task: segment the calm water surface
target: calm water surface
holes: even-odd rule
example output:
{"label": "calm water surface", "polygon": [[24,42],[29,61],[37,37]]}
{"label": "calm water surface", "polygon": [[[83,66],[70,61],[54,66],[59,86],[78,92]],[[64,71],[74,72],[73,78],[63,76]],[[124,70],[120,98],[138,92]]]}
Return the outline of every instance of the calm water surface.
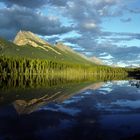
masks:
{"label": "calm water surface", "polygon": [[14,88],[9,89],[4,87],[1,91],[0,98],[0,140],[28,140],[26,139],[35,140],[131,140],[140,139],[140,80],[121,80],[119,81],[93,82],[81,82],[70,84],[63,84],[55,86],[49,86],[46,88],[21,88],[20,89]]}

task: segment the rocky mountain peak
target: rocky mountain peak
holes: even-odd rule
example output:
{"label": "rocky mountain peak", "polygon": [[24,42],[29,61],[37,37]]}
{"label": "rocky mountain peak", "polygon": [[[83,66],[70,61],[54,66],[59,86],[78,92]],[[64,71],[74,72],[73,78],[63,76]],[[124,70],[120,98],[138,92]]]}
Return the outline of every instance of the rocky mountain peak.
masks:
{"label": "rocky mountain peak", "polygon": [[19,31],[16,36],[14,40],[14,43],[19,46],[28,45],[32,46],[33,47],[40,48],[46,51],[49,51],[50,50],[58,54],[60,54],[60,52],[56,51],[52,46],[52,45],[47,42],[39,37],[35,34],[29,31]]}
{"label": "rocky mountain peak", "polygon": [[20,30],[17,34],[13,42],[18,45],[20,46],[23,45],[29,44],[35,47],[37,46],[34,44],[38,43],[43,44],[47,44],[47,42],[40,38],[36,35],[33,33],[29,31],[22,31]]}

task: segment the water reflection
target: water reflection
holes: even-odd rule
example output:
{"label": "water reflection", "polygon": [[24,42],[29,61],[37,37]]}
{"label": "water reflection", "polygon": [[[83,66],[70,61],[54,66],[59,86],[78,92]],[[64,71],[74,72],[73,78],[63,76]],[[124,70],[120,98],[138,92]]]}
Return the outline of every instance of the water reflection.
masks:
{"label": "water reflection", "polygon": [[136,86],[134,87],[140,88],[140,80],[133,80],[128,82],[132,85],[130,86]]}
{"label": "water reflection", "polygon": [[[11,140],[23,140],[27,139],[40,140],[47,140],[45,139],[54,140],[78,140],[76,139],[85,140],[85,139],[92,140],[109,140],[130,139],[134,139],[139,138],[140,130],[140,124],[139,120],[140,114],[140,89],[135,86],[140,81],[132,80],[116,80],[110,81],[93,79],[89,81],[83,80],[82,82],[79,80],[70,81],[65,79],[57,80],[59,84],[49,84],[48,80],[42,85],[40,81],[40,87],[26,85],[26,88],[21,86],[17,87],[3,88],[1,89],[0,124],[0,140],[10,139]],[[49,79],[50,81],[55,79]]]}
{"label": "water reflection", "polygon": [[[41,106],[43,106],[51,102],[61,102],[69,98],[75,94],[79,91],[86,90],[84,89],[91,88],[96,89],[100,87],[103,83],[104,82],[98,83],[96,83],[97,76],[87,81],[87,79],[69,79],[61,77],[55,77],[49,78],[38,76],[31,76],[26,77],[25,75],[21,75],[18,77],[11,77],[9,76],[5,78],[1,78],[0,98],[0,105],[4,105],[12,103],[19,114],[27,114],[31,113],[36,110]],[[102,81],[100,76],[98,81]],[[88,86],[86,85],[90,85],[90,87]]]}
{"label": "water reflection", "polygon": [[[16,76],[18,75],[13,76],[8,75],[4,77],[1,76],[0,79],[0,105],[8,104],[9,103],[14,102],[15,107],[23,105],[25,109],[28,106],[35,105],[33,104],[38,104],[41,102],[45,102],[55,101],[56,99],[60,101],[65,100],[65,99],[70,97],[78,91],[81,90],[93,88],[94,89],[98,88],[108,79],[106,78],[113,79],[118,79],[123,77],[111,77],[114,75],[108,76],[109,75],[105,76],[96,75],[95,77],[91,77],[87,79],[86,77],[73,78],[71,79],[68,77],[45,77],[41,75],[22,75]],[[91,85],[88,88],[87,85]]]}

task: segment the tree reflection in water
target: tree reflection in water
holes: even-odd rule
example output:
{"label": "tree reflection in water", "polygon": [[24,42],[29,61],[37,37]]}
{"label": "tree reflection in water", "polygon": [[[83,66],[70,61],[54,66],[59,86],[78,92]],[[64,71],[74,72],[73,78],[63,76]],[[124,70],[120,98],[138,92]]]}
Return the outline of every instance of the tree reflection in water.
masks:
{"label": "tree reflection in water", "polygon": [[[2,84],[0,91],[0,138],[4,139],[17,140],[23,140],[27,139],[38,140],[47,140],[45,139],[54,140],[78,140],[76,139],[85,140],[85,139],[92,140],[117,140],[128,137],[130,137],[126,139],[131,139],[130,135],[137,138],[136,133],[139,133],[140,125],[138,120],[139,120],[140,115],[138,103],[140,97],[138,93],[138,89],[132,86],[136,84],[138,81],[111,81],[111,77],[108,79],[109,81],[107,82],[107,78],[103,77],[96,77],[89,79],[68,79],[60,77],[54,78],[48,78],[37,76],[33,77],[19,76],[21,77],[9,78],[3,78],[1,82]],[[112,80],[117,79],[122,79],[117,77]],[[129,104],[124,103],[128,102]]]}

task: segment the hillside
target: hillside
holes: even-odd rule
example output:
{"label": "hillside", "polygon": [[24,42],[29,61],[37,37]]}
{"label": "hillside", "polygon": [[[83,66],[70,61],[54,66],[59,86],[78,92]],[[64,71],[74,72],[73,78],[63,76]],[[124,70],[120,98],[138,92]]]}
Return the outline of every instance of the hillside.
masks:
{"label": "hillside", "polygon": [[91,57],[90,60],[95,63],[99,65],[103,65],[104,64],[101,59],[100,59],[96,57]]}
{"label": "hillside", "polygon": [[41,75],[45,75],[63,77],[71,79],[78,79],[79,77],[84,79],[86,78],[84,77],[89,78],[96,74],[98,75],[99,74],[106,75],[106,73],[113,74],[121,74],[125,75],[127,74],[125,70],[121,68],[112,68],[108,66],[101,65],[94,63],[86,57],[74,51],[70,48],[61,43],[53,45],[49,44],[49,43],[30,32],[24,31],[20,31],[15,38],[14,43],[0,38],[0,74],[5,74],[3,75],[10,74],[14,74],[19,75],[17,74],[34,75],[38,74]]}
{"label": "hillside", "polygon": [[[69,47],[60,42],[59,42],[55,44],[55,47],[68,54],[70,53],[75,55],[76,56],[86,60],[86,61],[90,61],[92,63],[98,64],[96,63],[97,61],[94,62],[91,58],[89,58],[82,54],[75,51]],[[97,57],[96,61],[98,59]]]}
{"label": "hillside", "polygon": [[17,35],[14,40],[13,43],[4,39],[0,38],[0,55],[3,55],[15,57],[23,57],[34,58],[45,59],[61,61],[66,61],[74,63],[95,64],[89,60],[85,57],[74,51],[68,47],[61,44],[57,45],[52,45],[44,40],[40,38],[36,35],[28,31],[21,31],[17,33]]}

